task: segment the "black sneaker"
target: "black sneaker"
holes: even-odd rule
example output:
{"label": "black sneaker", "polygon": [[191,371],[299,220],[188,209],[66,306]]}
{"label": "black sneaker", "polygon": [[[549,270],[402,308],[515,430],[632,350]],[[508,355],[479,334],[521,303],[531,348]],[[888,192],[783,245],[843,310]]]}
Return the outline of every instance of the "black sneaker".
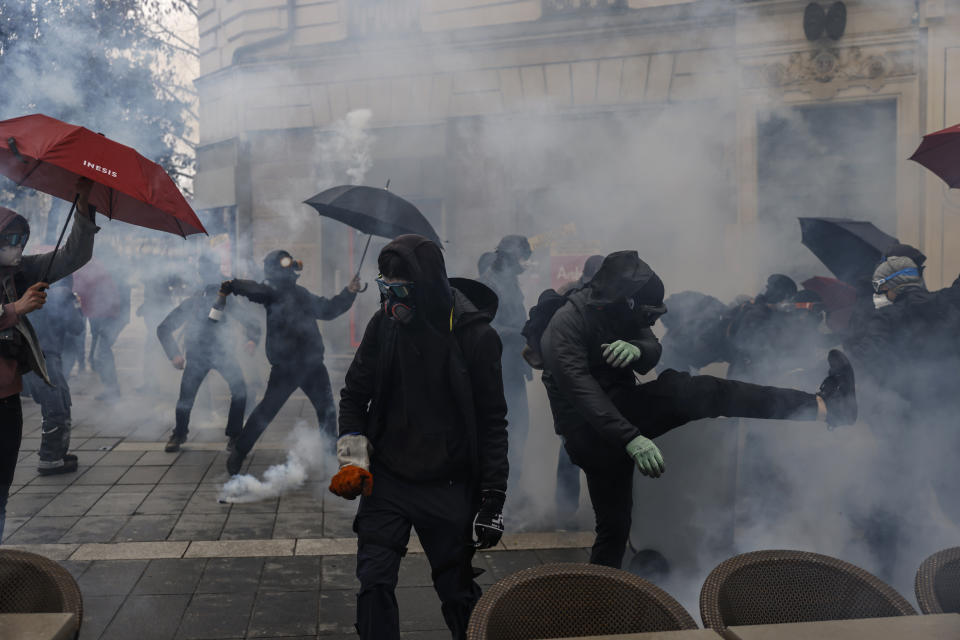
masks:
{"label": "black sneaker", "polygon": [[63,463],[55,466],[40,466],[37,470],[38,474],[43,476],[69,473],[76,472],[78,467],[78,463],[76,457],[71,460],[69,460],[65,457],[62,461],[58,461]]}
{"label": "black sneaker", "polygon": [[166,444],[164,451],[169,453],[172,452],[176,452],[180,451],[181,446],[187,439],[185,435],[180,435],[176,433],[173,433]]}
{"label": "black sneaker", "polygon": [[76,455],[67,453],[63,456],[63,460],[65,463],[71,461],[75,462],[79,459]]}
{"label": "black sneaker", "polygon": [[824,399],[827,409],[826,423],[832,427],[854,424],[857,419],[858,408],[855,393],[855,379],[853,369],[848,359],[841,351],[834,349],[828,353],[829,371],[827,376],[821,384],[817,395]]}
{"label": "black sneaker", "polygon": [[235,448],[230,454],[226,462],[226,466],[228,473],[232,476],[237,475],[240,471],[245,458],[245,454]]}

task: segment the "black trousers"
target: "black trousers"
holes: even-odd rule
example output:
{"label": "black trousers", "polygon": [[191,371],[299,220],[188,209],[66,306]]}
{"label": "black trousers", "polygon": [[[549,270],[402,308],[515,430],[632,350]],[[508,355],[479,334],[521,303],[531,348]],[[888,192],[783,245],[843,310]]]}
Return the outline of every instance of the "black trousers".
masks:
{"label": "black trousers", "polygon": [[293,392],[298,388],[303,390],[316,411],[320,430],[335,442],[337,433],[336,414],[329,375],[324,365],[320,363],[309,367],[295,366],[273,366],[270,372],[266,390],[262,399],[249,416],[236,444],[236,449],[246,455],[251,451],[259,437],[275,417]]}
{"label": "black trousers", "polygon": [[174,431],[177,436],[187,437],[189,420],[199,387],[211,370],[217,371],[228,384],[231,396],[231,400],[226,428],[226,436],[233,437],[240,435],[242,429],[247,397],[246,386],[240,366],[232,356],[226,355],[215,357],[188,353],[181,381],[179,397],[176,408],[176,422]]}
{"label": "black trousers", "polygon": [[433,584],[441,602],[441,612],[455,640],[465,639],[469,617],[481,593],[479,586],[474,582],[471,561],[474,551],[471,541],[473,511],[470,487],[466,484],[445,482],[424,484],[406,482],[382,470],[375,470],[372,496],[362,497],[353,527],[358,536],[357,576],[361,584],[357,599],[357,629],[362,640],[400,640],[399,611],[395,592],[400,564],[410,537],[411,527],[415,528],[431,567]]}
{"label": "black trousers", "polygon": [[2,542],[6,513],[6,508],[10,487],[14,477],[22,436],[22,409],[19,393],[5,398],[0,399],[0,542]]}
{"label": "black trousers", "polygon": [[[813,420],[817,417],[816,395],[795,390],[764,386],[707,376],[695,376],[667,369],[656,380],[628,389],[619,389],[610,394],[619,411],[648,438],[654,438],[686,423],[703,418],[736,417],[776,419]],[[595,515],[597,536],[591,552],[591,563],[620,568],[631,527],[633,462],[622,445],[603,440],[593,429],[586,427],[565,433],[565,446],[572,462],[584,470]]]}

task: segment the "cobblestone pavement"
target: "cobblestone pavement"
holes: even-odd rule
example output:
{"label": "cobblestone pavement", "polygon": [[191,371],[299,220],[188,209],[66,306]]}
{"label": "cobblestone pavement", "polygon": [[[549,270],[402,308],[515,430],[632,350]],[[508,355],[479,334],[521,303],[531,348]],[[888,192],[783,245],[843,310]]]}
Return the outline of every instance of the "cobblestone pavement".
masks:
{"label": "cobblestone pavement", "polygon": [[[198,408],[191,428],[190,441],[176,455],[162,452],[172,423],[173,400],[130,394],[111,402],[108,415],[93,398],[98,386],[87,376],[74,377],[74,423],[72,449],[79,457],[79,471],[67,475],[39,476],[36,472],[40,419],[38,406],[24,398],[25,436],[8,510],[5,545],[36,551],[59,561],[76,576],[85,600],[81,640],[114,639],[353,638],[356,581],[353,573],[356,544],[351,527],[356,504],[333,497],[319,480],[275,499],[246,504],[219,504],[216,499],[220,487],[227,479],[222,418]],[[590,533],[525,533],[508,535],[497,548],[477,555],[474,565],[486,570],[479,580],[485,585],[523,568],[551,561],[586,561]],[[402,566],[398,592],[404,637],[420,639],[448,638],[431,584],[429,565],[414,539]],[[295,395],[249,457],[246,470],[259,476],[271,465],[285,460],[285,441],[297,421],[316,421],[306,397]]]}

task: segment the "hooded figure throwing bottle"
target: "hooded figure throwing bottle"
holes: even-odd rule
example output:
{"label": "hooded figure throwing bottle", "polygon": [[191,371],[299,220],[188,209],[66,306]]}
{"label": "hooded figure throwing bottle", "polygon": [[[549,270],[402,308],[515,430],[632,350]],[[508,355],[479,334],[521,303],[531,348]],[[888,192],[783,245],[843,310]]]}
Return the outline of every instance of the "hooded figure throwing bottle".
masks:
{"label": "hooded figure throwing bottle", "polygon": [[333,437],[336,427],[336,415],[329,376],[323,361],[324,347],[316,320],[331,320],[344,313],[352,306],[360,287],[358,279],[354,278],[339,294],[330,299],[319,297],[296,283],[303,265],[285,250],[275,250],[264,258],[265,283],[237,279],[223,282],[221,292],[244,296],[266,308],[266,355],[272,367],[263,398],[250,415],[235,443],[226,465],[229,473],[236,474],[257,440],[296,388],[302,389],[315,409],[321,431]]}

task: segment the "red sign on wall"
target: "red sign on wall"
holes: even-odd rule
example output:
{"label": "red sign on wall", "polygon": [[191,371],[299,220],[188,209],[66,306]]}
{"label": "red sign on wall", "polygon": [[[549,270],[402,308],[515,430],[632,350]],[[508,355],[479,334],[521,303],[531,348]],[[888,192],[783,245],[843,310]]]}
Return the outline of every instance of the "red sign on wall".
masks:
{"label": "red sign on wall", "polygon": [[551,281],[551,287],[556,289],[565,284],[576,281],[581,277],[584,264],[589,257],[589,254],[577,254],[573,255],[550,255]]}

